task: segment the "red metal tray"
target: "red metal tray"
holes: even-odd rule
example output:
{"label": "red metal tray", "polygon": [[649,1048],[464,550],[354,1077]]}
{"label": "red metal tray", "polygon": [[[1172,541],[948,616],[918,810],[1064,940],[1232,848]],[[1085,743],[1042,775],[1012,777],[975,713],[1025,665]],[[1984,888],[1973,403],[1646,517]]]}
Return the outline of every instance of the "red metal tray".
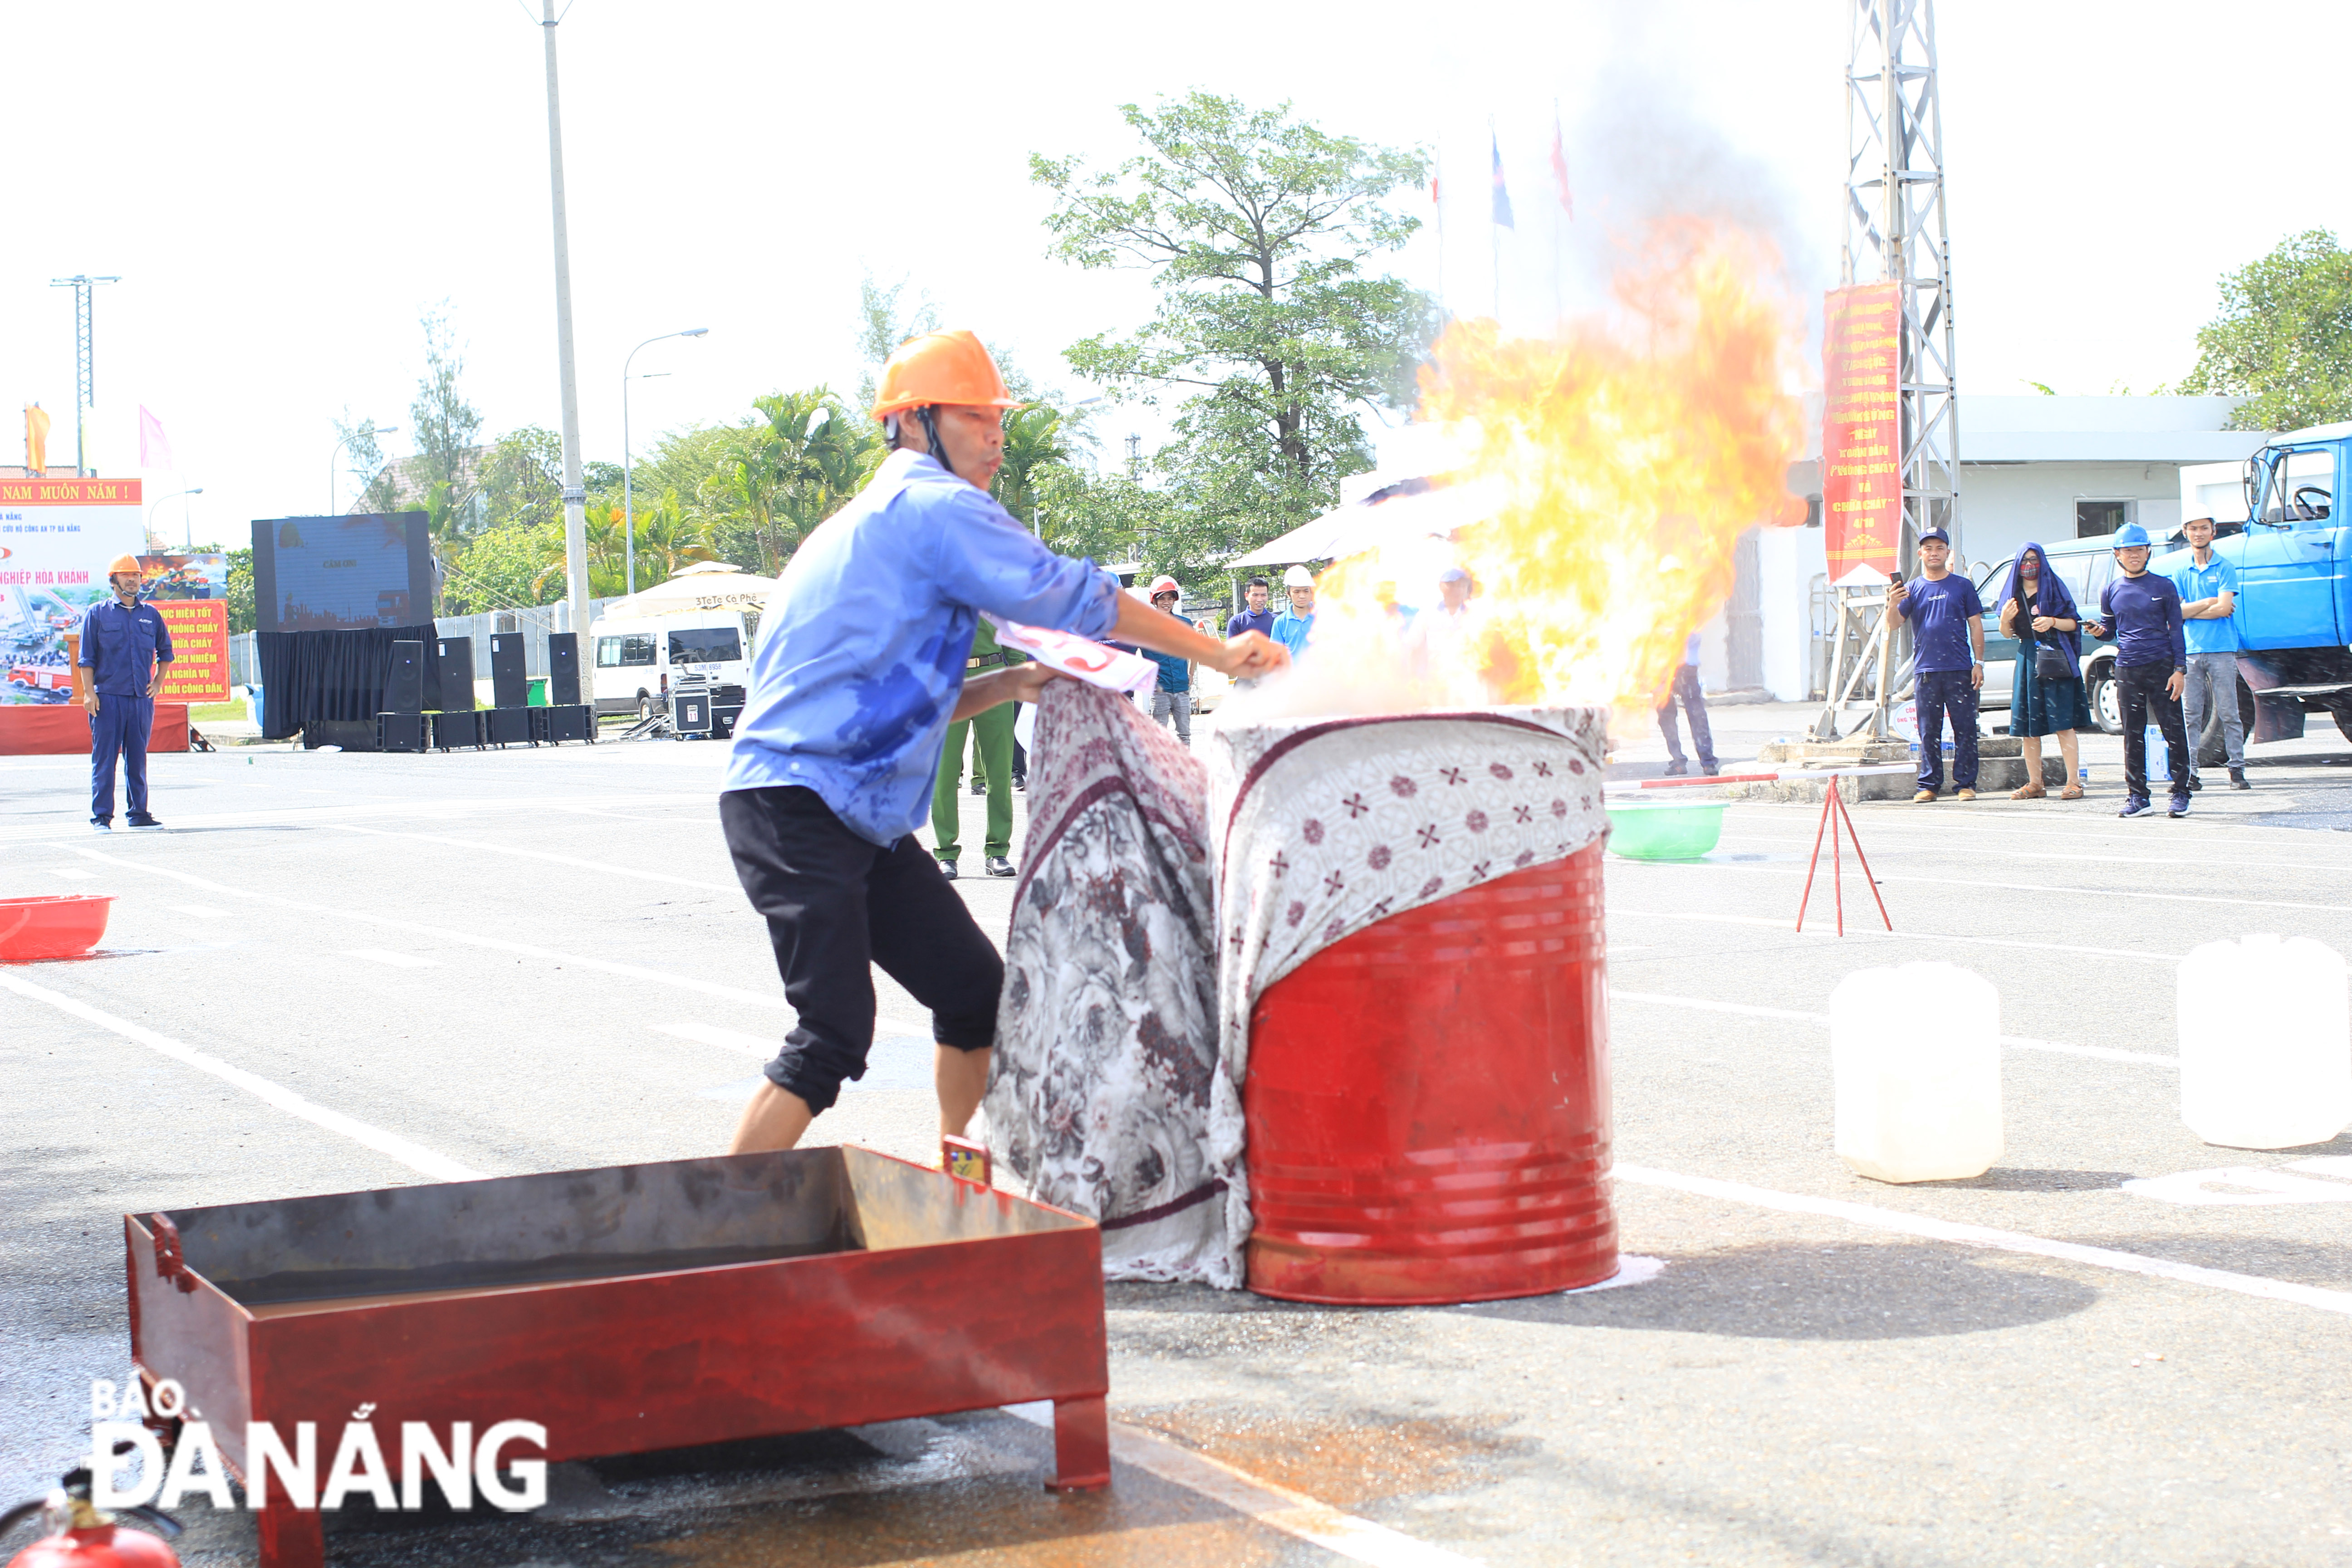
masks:
{"label": "red metal tray", "polygon": [[[365,1404],[380,1435],[422,1420],[446,1441],[452,1423],[541,1422],[550,1461],[617,1455],[1052,1399],[1056,1406],[1056,1488],[1094,1488],[1108,1481],[1106,1333],[1098,1229],[1084,1218],[854,1146],[541,1174],[125,1215],[132,1357],[144,1381],[178,1380],[241,1481],[247,1479],[246,1422],[269,1420],[290,1445],[295,1422],[319,1422],[321,1479],[341,1426]],[[263,1568],[311,1568],[324,1562],[320,1515],[292,1508],[273,1480],[258,1516]]]}

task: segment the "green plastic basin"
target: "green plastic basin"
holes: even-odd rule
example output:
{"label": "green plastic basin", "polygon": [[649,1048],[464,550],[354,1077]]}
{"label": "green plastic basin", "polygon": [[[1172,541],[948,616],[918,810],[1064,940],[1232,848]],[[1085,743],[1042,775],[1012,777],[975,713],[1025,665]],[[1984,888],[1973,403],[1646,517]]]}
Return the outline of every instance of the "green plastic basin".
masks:
{"label": "green plastic basin", "polygon": [[1718,845],[1726,802],[1622,803],[1612,801],[1605,805],[1612,827],[1608,848],[1624,858],[1650,860],[1690,859],[1704,856]]}

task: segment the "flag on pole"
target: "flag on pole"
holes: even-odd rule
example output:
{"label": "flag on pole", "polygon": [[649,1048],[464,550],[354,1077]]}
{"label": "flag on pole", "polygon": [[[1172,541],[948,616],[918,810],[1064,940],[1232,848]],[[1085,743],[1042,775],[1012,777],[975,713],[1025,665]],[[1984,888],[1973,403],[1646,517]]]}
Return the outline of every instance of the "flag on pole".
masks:
{"label": "flag on pole", "polygon": [[175,471],[176,468],[170,445],[160,422],[143,405],[139,409],[140,468],[150,471]]}
{"label": "flag on pole", "polygon": [[1558,198],[1564,212],[1572,219],[1574,211],[1562,135],[1556,109],[1554,136],[1550,156],[1551,168],[1556,179]]}
{"label": "flag on pole", "polygon": [[1493,224],[1515,229],[1514,216],[1500,158],[1498,142],[1490,132],[1490,144],[1492,154]]}
{"label": "flag on pole", "polygon": [[26,468],[32,476],[40,477],[46,474],[46,444],[52,418],[35,402],[25,407],[26,435]]}

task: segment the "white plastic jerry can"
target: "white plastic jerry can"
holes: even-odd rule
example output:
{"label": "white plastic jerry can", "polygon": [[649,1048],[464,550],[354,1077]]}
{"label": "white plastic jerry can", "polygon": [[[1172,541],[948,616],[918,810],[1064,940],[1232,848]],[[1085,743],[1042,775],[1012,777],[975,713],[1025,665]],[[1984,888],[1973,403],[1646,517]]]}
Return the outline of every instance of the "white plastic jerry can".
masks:
{"label": "white plastic jerry can", "polygon": [[1830,1005],[1835,1113],[1834,1151],[1856,1173],[1889,1184],[1967,1179],[1984,1173],[2003,1153],[1998,992],[1989,981],[1970,971],[1938,962],[1856,971],[1836,987]]}
{"label": "white plastic jerry can", "polygon": [[2327,1142],[2352,1123],[2352,1003],[2347,1003],[2346,961],[2336,951],[2311,938],[2253,935],[2198,946],[2179,968],[2177,1009],[2184,1123],[2209,1144],[2252,1149],[2290,1148]]}

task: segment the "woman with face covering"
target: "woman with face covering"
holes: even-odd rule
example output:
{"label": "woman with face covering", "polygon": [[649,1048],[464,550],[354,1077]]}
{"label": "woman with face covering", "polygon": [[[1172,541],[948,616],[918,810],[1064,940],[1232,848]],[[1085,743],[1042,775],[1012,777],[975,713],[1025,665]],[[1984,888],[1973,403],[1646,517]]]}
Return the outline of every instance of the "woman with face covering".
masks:
{"label": "woman with face covering", "polygon": [[2066,781],[2060,798],[2081,799],[2076,731],[2092,723],[2080,667],[2079,612],[2068,587],[2048,565],[2046,553],[2037,542],[2021,546],[2004,593],[2000,622],[2003,634],[2015,637],[2020,645],[2012,689],[2011,733],[2021,739],[2028,776],[2024,785],[2011,794],[2013,800],[2042,798],[2046,793],[2042,781],[2042,736],[2055,735],[2064,763]]}

